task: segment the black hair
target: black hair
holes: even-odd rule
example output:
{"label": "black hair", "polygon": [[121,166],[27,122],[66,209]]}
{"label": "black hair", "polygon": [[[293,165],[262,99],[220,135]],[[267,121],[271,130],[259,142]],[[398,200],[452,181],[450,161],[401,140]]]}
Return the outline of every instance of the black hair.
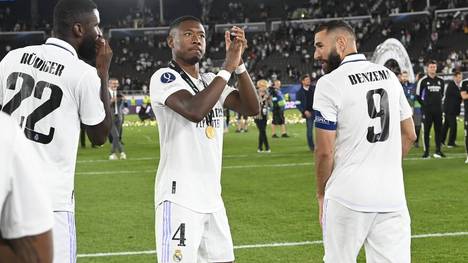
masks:
{"label": "black hair", "polygon": [[94,9],[97,9],[97,5],[91,0],[59,0],[59,2],[55,5],[53,17],[53,29],[54,33],[58,36],[65,36],[69,34],[74,23],[81,22],[84,14],[92,13]]}
{"label": "black hair", "polygon": [[426,67],[427,66],[431,64],[436,64],[437,66],[437,61],[433,59],[429,59],[426,63]]}
{"label": "black hair", "polygon": [[195,21],[201,24],[202,24],[201,20],[198,18],[193,16],[187,15],[186,16],[182,16],[172,21],[169,27],[169,33],[175,28],[177,28],[182,22],[189,21]]}
{"label": "black hair", "polygon": [[302,80],[300,81],[302,81],[307,78],[310,78],[310,75],[309,74],[306,74],[302,75],[300,79]]}
{"label": "black hair", "polygon": [[333,20],[319,25],[315,32],[316,33],[326,30],[328,32],[330,32],[339,29],[347,31],[349,33],[355,38],[355,34],[353,28],[347,23],[341,20]]}

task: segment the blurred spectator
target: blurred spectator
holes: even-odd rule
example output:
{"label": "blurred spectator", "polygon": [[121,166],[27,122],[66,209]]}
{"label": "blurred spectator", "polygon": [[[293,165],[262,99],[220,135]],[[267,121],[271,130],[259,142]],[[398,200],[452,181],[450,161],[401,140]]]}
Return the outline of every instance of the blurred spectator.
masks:
{"label": "blurred spectator", "polygon": [[125,98],[118,90],[119,85],[119,81],[115,78],[110,78],[108,86],[110,95],[110,103],[112,115],[112,124],[111,131],[109,137],[111,144],[111,152],[109,158],[111,160],[126,159],[126,156],[123,145],[121,141],[122,136],[124,116],[124,110],[126,102]]}
{"label": "blurred spectator", "polygon": [[270,147],[266,133],[266,128],[267,124],[270,100],[267,88],[268,88],[268,82],[262,78],[261,80],[257,81],[257,88],[260,105],[260,110],[259,114],[255,118],[255,122],[257,127],[259,131],[258,144],[257,152],[260,153],[264,152],[268,153],[272,152],[271,151]]}
{"label": "blurred spectator", "polygon": [[276,132],[276,127],[280,125],[281,131],[281,137],[287,138],[289,136],[286,131],[285,118],[284,114],[285,106],[286,102],[283,95],[281,91],[281,81],[277,79],[274,82],[274,86],[270,87],[269,91],[272,103],[272,116],[273,118],[271,127],[272,129],[272,138],[279,138]]}
{"label": "blurred spectator", "polygon": [[449,129],[450,131],[447,145],[449,148],[458,146],[455,143],[457,132],[457,117],[460,113],[461,109],[461,104],[462,100],[460,92],[460,86],[462,78],[462,73],[457,71],[453,76],[453,80],[449,82],[445,91],[443,106],[444,116],[444,122],[442,130],[441,138],[442,144],[445,144],[448,131]]}
{"label": "blurred spectator", "polygon": [[415,142],[415,147],[418,148],[419,146],[419,136],[421,128],[422,116],[421,106],[417,99],[416,98],[416,86],[414,83],[410,83],[409,80],[408,72],[406,71],[402,71],[400,75],[400,81],[405,94],[407,100],[409,104],[413,110],[413,120],[415,127],[417,138]]}
{"label": "blurred spectator", "polygon": [[313,152],[315,148],[313,138],[314,114],[313,107],[313,103],[315,90],[315,86],[311,86],[311,80],[310,75],[306,74],[301,77],[301,87],[296,94],[296,98],[298,101],[297,107],[300,111],[303,117],[306,121],[306,136],[309,150]]}

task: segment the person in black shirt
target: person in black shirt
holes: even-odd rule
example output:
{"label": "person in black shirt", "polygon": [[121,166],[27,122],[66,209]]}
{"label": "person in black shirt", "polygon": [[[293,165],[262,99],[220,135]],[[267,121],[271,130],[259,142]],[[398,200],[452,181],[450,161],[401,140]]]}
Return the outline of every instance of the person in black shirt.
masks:
{"label": "person in black shirt", "polygon": [[431,59],[427,64],[427,75],[420,79],[417,85],[416,92],[417,99],[422,106],[423,114],[424,145],[424,151],[423,158],[429,158],[429,146],[430,148],[429,139],[431,126],[434,124],[434,128],[436,151],[433,156],[435,158],[440,158],[445,157],[441,150],[441,140],[442,118],[442,100],[444,92],[444,80],[436,76],[437,66],[437,62]]}
{"label": "person in black shirt", "polygon": [[449,128],[450,130],[447,147],[451,148],[456,146],[455,142],[456,138],[457,130],[457,122],[456,117],[460,114],[461,106],[460,84],[462,79],[462,74],[458,70],[454,75],[453,81],[450,81],[447,87],[445,92],[443,108],[444,112],[444,122],[442,132],[442,143],[446,144],[445,143]]}
{"label": "person in black shirt", "polygon": [[465,163],[468,164],[468,79],[466,79],[461,82],[461,89],[460,93],[462,98],[464,102],[464,121],[465,139],[465,147],[467,155],[467,159],[466,159]]}
{"label": "person in black shirt", "polygon": [[281,137],[285,138],[289,137],[286,131],[284,111],[285,109],[285,100],[283,95],[281,91],[281,80],[275,80],[273,86],[269,90],[270,95],[272,102],[272,126],[271,124],[272,132],[272,138],[280,138],[276,134],[276,128],[278,125],[281,129]]}
{"label": "person in black shirt", "polygon": [[306,74],[301,77],[301,87],[296,94],[296,99],[300,102],[297,106],[301,113],[302,113],[302,117],[306,119],[307,131],[306,135],[309,148],[313,153],[315,148],[313,140],[313,133],[314,119],[313,104],[315,87],[311,85],[310,75]]}

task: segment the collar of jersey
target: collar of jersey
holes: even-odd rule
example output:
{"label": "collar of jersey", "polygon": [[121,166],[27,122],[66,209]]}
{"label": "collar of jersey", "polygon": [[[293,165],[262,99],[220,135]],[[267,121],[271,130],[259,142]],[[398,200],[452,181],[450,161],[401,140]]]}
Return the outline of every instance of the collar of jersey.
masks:
{"label": "collar of jersey", "polygon": [[340,66],[346,63],[361,61],[366,61],[366,59],[365,55],[361,54],[350,54],[352,55],[347,55],[343,60],[340,65]]}
{"label": "collar of jersey", "polygon": [[52,38],[52,37],[47,39],[46,44],[56,46],[65,50],[72,54],[73,56],[78,57],[78,56],[75,49],[67,42],[57,38]]}
{"label": "collar of jersey", "polygon": [[199,78],[195,78],[190,75],[191,74],[186,73],[190,78],[194,84],[195,83],[197,82],[196,86],[197,85],[198,87],[198,82],[202,81],[201,74],[200,72],[199,74]]}

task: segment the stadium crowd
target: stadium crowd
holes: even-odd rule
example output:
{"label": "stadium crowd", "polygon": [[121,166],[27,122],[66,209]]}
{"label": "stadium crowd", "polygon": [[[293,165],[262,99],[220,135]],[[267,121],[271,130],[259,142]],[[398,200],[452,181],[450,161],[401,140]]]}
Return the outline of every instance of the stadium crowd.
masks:
{"label": "stadium crowd", "polygon": [[[401,12],[459,7],[463,6],[462,1],[452,0],[438,1],[429,8],[425,7],[425,1],[397,1],[393,0],[379,1],[373,4],[369,1],[352,1],[347,5],[342,7],[333,1],[312,0],[308,1],[292,1],[284,5],[286,17],[279,16],[283,21],[278,30],[253,33],[248,33],[250,45],[246,53],[246,65],[253,74],[253,79],[281,79],[285,83],[298,83],[300,75],[309,73],[314,81],[321,73],[320,66],[311,59],[314,27],[307,27],[289,22],[290,19],[337,17],[371,15],[370,19],[366,18],[350,21],[356,31],[358,48],[368,55],[384,40],[391,37],[398,39],[408,50],[415,72],[423,72],[424,58],[431,57],[439,62],[438,68],[441,73],[448,74],[457,70],[468,71],[468,51],[463,43],[468,33],[468,15],[464,13],[449,14],[445,16],[437,16],[425,14],[408,16],[388,16],[388,14],[396,14]],[[115,51],[111,74],[119,77],[124,91],[135,90],[148,91],[148,80],[154,70],[166,64],[170,56],[167,46],[165,36],[153,35],[138,36],[112,37],[111,42]],[[278,8],[271,8],[279,1],[248,3],[242,0],[231,0],[223,1],[201,0],[202,17],[210,24],[232,22],[269,21],[278,16]],[[103,28],[132,28],[151,27],[165,25],[166,21],[160,21],[157,6],[139,6],[135,4],[126,10],[125,15],[107,16],[103,15]],[[25,31],[33,29],[46,31],[46,36],[51,33],[51,22],[44,19],[39,20],[35,27],[22,20],[18,20],[10,7],[0,8],[0,31]],[[207,54],[203,62],[203,68],[209,71],[219,67],[225,49],[222,34],[216,33],[211,27],[208,32],[208,41]],[[10,50],[16,48],[14,44],[0,41],[0,58]],[[210,12],[220,5],[227,6],[223,12]]]}

